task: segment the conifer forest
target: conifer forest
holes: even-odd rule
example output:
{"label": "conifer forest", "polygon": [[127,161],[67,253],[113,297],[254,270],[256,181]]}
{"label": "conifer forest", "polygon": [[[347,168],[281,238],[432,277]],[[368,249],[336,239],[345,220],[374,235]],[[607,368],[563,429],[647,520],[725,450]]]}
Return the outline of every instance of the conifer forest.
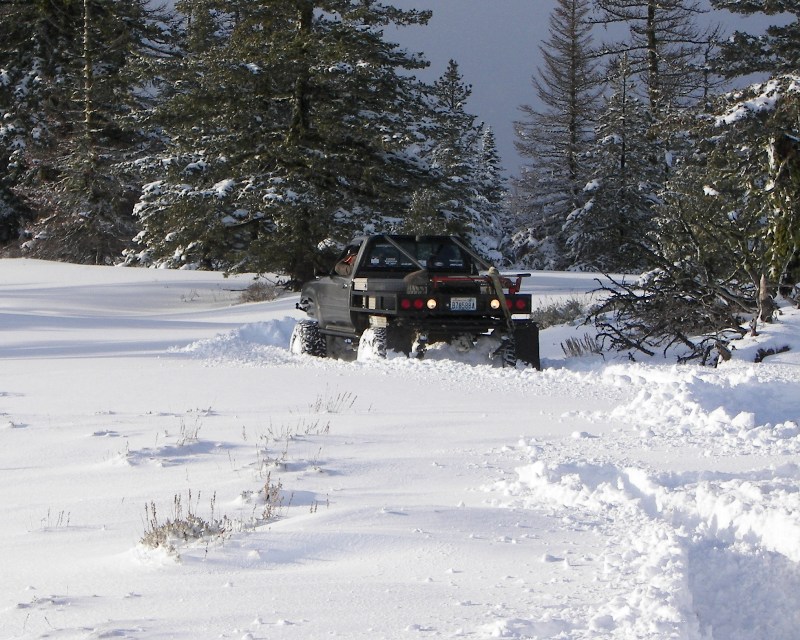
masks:
{"label": "conifer forest", "polygon": [[[391,41],[386,29],[427,23],[432,12],[373,0],[178,0],[170,7],[147,0],[1,0],[0,5],[0,255],[82,263],[278,274],[292,288],[327,266],[353,234],[376,232],[461,234],[500,268],[578,270],[616,274],[593,318],[610,346],[651,352],[674,343],[688,344],[699,359],[724,350],[746,319],[769,320],[775,295],[790,295],[800,275],[800,0],[556,0],[538,67],[531,69],[531,103],[520,106],[514,141],[524,162],[509,178],[502,168],[492,130],[467,109],[472,86],[454,59],[434,82],[418,78],[429,62]],[[711,24],[709,9],[775,20],[763,33],[749,33]]]}

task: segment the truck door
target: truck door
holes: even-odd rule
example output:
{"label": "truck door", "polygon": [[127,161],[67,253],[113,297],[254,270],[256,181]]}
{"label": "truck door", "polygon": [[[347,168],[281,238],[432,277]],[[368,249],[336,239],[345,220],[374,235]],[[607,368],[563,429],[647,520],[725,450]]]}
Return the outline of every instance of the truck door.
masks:
{"label": "truck door", "polygon": [[353,271],[359,258],[360,245],[349,245],[338,260],[329,278],[324,278],[320,281],[319,292],[319,304],[322,316],[322,327],[330,329],[340,329],[347,332],[352,332],[350,313],[350,296]]}

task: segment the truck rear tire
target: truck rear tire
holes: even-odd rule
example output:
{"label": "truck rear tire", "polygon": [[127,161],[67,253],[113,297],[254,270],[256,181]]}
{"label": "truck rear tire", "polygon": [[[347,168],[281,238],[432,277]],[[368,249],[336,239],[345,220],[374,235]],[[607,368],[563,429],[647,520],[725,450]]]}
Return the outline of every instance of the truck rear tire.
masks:
{"label": "truck rear tire", "polygon": [[369,327],[361,335],[358,346],[358,360],[367,360],[382,359],[386,358],[387,348],[387,331],[386,327]]}
{"label": "truck rear tire", "polygon": [[325,357],[327,351],[325,338],[320,332],[318,324],[316,321],[308,319],[301,319],[296,324],[291,335],[289,349],[291,353],[298,355],[304,354],[319,357]]}
{"label": "truck rear tire", "polygon": [[389,324],[386,328],[386,347],[388,351],[392,351],[409,356],[412,352],[415,336],[415,332],[410,328]]}

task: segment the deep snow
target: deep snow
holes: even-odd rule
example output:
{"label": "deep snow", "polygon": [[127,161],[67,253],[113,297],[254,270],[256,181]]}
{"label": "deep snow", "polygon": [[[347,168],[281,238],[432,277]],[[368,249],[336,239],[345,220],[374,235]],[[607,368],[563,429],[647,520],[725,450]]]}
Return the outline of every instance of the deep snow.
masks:
{"label": "deep snow", "polygon": [[[542,332],[544,370],[492,368],[448,349],[431,350],[429,358],[345,363],[289,354],[285,346],[296,318],[294,295],[268,303],[234,304],[249,280],[206,273],[88,267],[23,260],[0,260],[0,508],[4,521],[0,560],[0,638],[484,638],[789,640],[800,627],[800,393],[800,312],[786,307],[778,322],[737,346],[736,359],[715,369],[599,358],[565,359],[559,343],[590,328],[561,326]],[[224,539],[178,545],[175,554],[137,544],[147,528],[145,506],[155,504],[160,522],[171,515],[176,495],[184,507],[209,520],[227,517],[231,531]],[[528,286],[541,304],[582,295],[595,286],[591,274],[536,273]],[[282,490],[275,520],[259,524],[265,485]],[[794,347],[753,365],[758,348]]]}

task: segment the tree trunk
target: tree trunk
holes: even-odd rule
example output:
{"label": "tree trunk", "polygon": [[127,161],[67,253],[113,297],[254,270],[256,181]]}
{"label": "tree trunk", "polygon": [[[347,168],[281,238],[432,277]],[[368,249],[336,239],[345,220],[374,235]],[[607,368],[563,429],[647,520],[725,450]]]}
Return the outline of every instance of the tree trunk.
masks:
{"label": "tree trunk", "polygon": [[[303,140],[310,127],[310,102],[309,91],[310,73],[308,56],[304,55],[300,62],[302,67],[299,72],[295,84],[293,100],[293,112],[289,135],[294,140]],[[297,37],[300,41],[300,45],[303,53],[307,54],[312,34],[314,4],[306,0],[302,0],[298,7],[298,32]]]}
{"label": "tree trunk", "polygon": [[648,90],[651,110],[654,114],[660,114],[662,103],[660,83],[659,58],[656,18],[656,5],[655,0],[649,0],[647,8],[646,33],[647,43]]}
{"label": "tree trunk", "polygon": [[760,322],[771,322],[773,314],[777,308],[776,304],[770,293],[768,282],[766,275],[762,273],[759,284],[758,305],[758,314]]}
{"label": "tree trunk", "polygon": [[85,138],[87,157],[86,173],[90,175],[94,172],[96,161],[96,152],[94,140],[94,123],[93,84],[94,80],[93,71],[93,61],[91,51],[91,11],[90,0],[84,0],[83,15],[83,44],[84,82],[83,93]]}

